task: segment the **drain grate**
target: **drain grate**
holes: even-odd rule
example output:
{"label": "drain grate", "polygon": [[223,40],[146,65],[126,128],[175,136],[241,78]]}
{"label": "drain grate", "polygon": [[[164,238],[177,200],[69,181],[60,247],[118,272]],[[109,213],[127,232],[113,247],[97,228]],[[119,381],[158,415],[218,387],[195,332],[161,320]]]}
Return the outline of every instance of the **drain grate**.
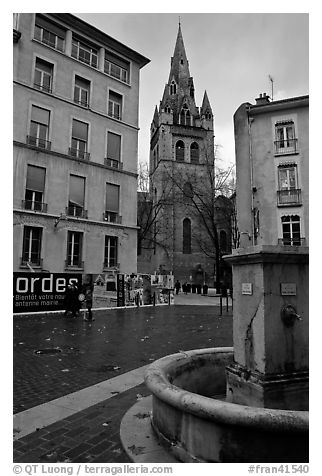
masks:
{"label": "drain grate", "polygon": [[44,349],[35,350],[34,353],[34,354],[39,355],[49,354],[53,354],[60,353],[61,351],[61,349],[57,348],[46,348]]}

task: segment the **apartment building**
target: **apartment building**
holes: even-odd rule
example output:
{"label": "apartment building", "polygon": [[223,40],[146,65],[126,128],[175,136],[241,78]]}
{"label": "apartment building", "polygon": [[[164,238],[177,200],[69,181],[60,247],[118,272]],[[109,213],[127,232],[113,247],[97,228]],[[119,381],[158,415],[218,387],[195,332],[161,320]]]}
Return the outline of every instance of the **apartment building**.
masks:
{"label": "apartment building", "polygon": [[309,96],[301,96],[272,102],[265,93],[256,98],[256,104],[244,103],[237,110],[234,116],[237,180],[237,216],[241,247],[252,245],[279,245],[283,247],[304,247],[309,245]]}
{"label": "apartment building", "polygon": [[139,53],[73,15],[67,13],[57,14],[14,14],[13,45],[13,128],[14,227],[13,240],[14,250],[13,265],[14,271],[38,271],[90,273],[101,273],[113,271],[124,273],[136,272],[137,260],[137,165],[139,92],[140,70],[150,61]]}

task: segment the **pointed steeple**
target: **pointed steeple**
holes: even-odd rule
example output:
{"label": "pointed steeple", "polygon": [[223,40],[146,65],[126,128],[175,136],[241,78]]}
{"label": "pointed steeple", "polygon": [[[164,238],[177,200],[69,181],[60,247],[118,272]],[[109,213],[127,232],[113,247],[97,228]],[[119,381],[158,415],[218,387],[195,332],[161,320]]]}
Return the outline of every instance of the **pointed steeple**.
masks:
{"label": "pointed steeple", "polygon": [[157,106],[155,106],[154,117],[153,115],[152,125],[153,123],[156,128],[159,126],[159,115]]}
{"label": "pointed steeple", "polygon": [[170,84],[173,78],[178,85],[182,79],[187,79],[190,77],[189,66],[185,50],[181,28],[180,22],[179,25],[177,37],[173,56],[171,59],[171,66],[168,83]]}
{"label": "pointed steeple", "polygon": [[207,113],[212,115],[212,111],[210,103],[208,97],[207,92],[205,91],[201,108],[201,116],[206,114]]}

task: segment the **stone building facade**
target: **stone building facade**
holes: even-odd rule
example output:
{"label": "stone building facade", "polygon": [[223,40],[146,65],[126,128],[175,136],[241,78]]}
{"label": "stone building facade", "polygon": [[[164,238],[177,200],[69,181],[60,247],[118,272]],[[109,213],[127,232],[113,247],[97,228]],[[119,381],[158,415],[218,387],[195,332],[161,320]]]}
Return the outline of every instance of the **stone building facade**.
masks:
{"label": "stone building facade", "polygon": [[309,96],[304,96],[271,102],[266,94],[262,94],[256,100],[256,104],[244,103],[236,111],[234,117],[237,176],[237,209],[241,246],[260,245],[308,246],[309,238]]}
{"label": "stone building facade", "polygon": [[[153,231],[155,242],[150,250],[142,250],[138,257],[138,267],[143,272],[152,272],[156,271],[167,272],[172,271],[177,280],[201,284],[205,281],[213,286],[214,272],[214,259],[206,255],[200,244],[202,240],[207,241],[200,218],[192,211],[185,188],[191,188],[191,193],[194,193],[194,183],[206,182],[209,172],[214,170],[214,117],[206,91],[200,108],[196,104],[194,83],[190,73],[180,24],[177,37],[169,75],[159,107],[155,107],[150,136],[150,207],[161,205],[156,217]],[[227,224],[217,231],[227,233]]]}
{"label": "stone building facade", "polygon": [[13,142],[14,208],[13,265],[14,271],[34,271],[100,273],[115,271],[126,273],[137,272],[137,158],[139,87],[140,69],[150,61],[145,57],[71,14],[38,14],[24,13],[14,15],[13,46],[13,115],[14,123]]}

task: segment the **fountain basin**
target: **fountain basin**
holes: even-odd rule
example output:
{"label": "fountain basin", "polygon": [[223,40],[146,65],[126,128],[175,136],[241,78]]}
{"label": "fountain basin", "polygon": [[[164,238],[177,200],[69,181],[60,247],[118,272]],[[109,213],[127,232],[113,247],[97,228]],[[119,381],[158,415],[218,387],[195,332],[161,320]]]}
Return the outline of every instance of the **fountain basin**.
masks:
{"label": "fountain basin", "polygon": [[181,462],[309,462],[309,421],[308,412],[254,407],[225,402],[226,386],[226,366],[233,363],[233,348],[211,348],[182,352],[164,357],[151,364],[146,372],[145,382],[152,395],[152,426],[160,441]]}

